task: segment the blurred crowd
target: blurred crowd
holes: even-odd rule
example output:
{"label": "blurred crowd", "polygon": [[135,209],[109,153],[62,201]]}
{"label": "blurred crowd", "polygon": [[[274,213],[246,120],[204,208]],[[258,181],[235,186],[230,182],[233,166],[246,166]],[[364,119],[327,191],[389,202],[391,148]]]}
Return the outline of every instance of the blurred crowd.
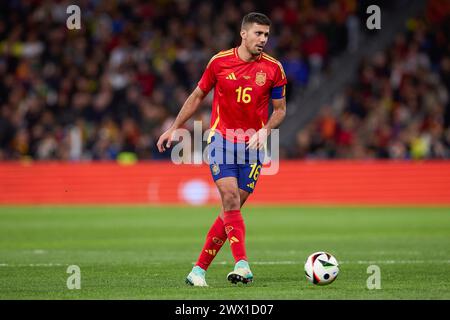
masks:
{"label": "blurred crowd", "polygon": [[[346,50],[358,50],[360,21],[365,21],[367,1],[347,0],[224,1],[164,0],[151,1],[137,0],[81,0],[76,2],[81,9],[81,30],[68,30],[65,23],[69,15],[66,11],[71,2],[67,0],[0,1],[0,160],[62,160],[69,161],[131,159],[167,159],[168,154],[158,154],[155,144],[160,134],[169,127],[185,100],[196,85],[209,60],[216,52],[240,45],[239,27],[242,17],[251,10],[267,13],[273,23],[266,51],[281,61],[289,80],[288,99],[293,92],[319,84],[331,58]],[[398,36],[394,47],[362,63],[358,84],[349,88],[342,100],[340,109],[333,106],[324,109],[319,118],[298,134],[296,150],[290,155],[296,157],[392,157],[397,158],[444,157],[448,156],[448,122],[444,123],[445,112],[448,108],[448,33],[432,28],[421,20],[413,20],[408,34]],[[199,112],[185,126],[192,131],[194,120],[202,120],[204,129],[209,128],[211,94],[203,103]]]}
{"label": "blurred crowd", "polygon": [[349,87],[329,105],[323,107],[318,117],[297,133],[296,147],[291,156],[312,159],[327,159],[331,158],[350,159],[446,159],[450,157],[450,2],[431,1],[426,14],[422,17],[409,20],[406,32],[397,35],[393,44],[383,52],[379,52],[361,62],[358,77],[354,84]]}
{"label": "blurred crowd", "polygon": [[[196,85],[209,59],[217,52],[240,45],[239,29],[243,15],[252,11],[267,12],[274,24],[266,51],[282,61],[289,80],[288,95],[297,88],[306,86],[326,69],[328,57],[344,50],[354,50],[357,40],[354,23],[349,23],[357,14],[357,0],[318,1],[308,0],[268,1],[264,2],[254,1],[162,0],[156,1],[126,0],[118,1],[81,0],[76,2],[81,9],[81,30],[68,30],[65,23],[69,15],[66,10],[72,3],[66,0],[0,1],[0,160],[36,159],[43,160],[109,160],[124,156],[141,159],[156,159],[168,156],[159,154],[155,147],[156,139],[171,123],[185,100]],[[209,126],[211,96],[207,98],[195,119],[204,121],[205,129]],[[185,126],[192,129],[192,121]]]}

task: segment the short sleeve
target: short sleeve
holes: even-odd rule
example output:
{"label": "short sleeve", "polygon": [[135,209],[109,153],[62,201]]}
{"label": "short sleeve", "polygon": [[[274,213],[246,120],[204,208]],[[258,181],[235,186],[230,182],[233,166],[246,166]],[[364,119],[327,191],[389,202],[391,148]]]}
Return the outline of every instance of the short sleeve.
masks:
{"label": "short sleeve", "polygon": [[273,87],[282,87],[286,85],[287,83],[287,81],[285,73],[283,67],[281,63],[278,63],[278,64],[275,74]]}
{"label": "short sleeve", "polygon": [[216,82],[216,78],[215,74],[214,69],[215,64],[212,58],[208,64],[199,82],[198,83],[198,87],[206,94],[215,86]]}
{"label": "short sleeve", "polygon": [[274,99],[283,99],[281,98],[285,97],[286,89],[286,85],[284,85],[280,87],[273,87],[271,93],[271,98]]}

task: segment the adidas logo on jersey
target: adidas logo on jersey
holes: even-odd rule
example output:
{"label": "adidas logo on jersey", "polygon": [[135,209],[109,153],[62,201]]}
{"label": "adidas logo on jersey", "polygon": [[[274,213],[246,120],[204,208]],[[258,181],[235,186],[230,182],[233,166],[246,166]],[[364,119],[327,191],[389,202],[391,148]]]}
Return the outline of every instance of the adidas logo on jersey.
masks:
{"label": "adidas logo on jersey", "polygon": [[226,79],[231,80],[237,80],[237,79],[234,73],[233,72],[227,76]]}

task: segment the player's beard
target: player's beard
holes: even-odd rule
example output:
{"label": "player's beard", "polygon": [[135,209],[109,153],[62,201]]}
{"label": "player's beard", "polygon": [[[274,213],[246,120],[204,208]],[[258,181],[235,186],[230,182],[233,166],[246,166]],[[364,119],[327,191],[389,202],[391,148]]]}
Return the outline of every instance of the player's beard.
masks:
{"label": "player's beard", "polygon": [[249,53],[254,57],[256,57],[260,55],[263,51],[264,46],[261,46],[261,51],[258,50],[257,44],[253,45],[249,45],[249,43],[244,43],[246,49],[248,53]]}
{"label": "player's beard", "polygon": [[257,50],[260,48],[256,45],[255,45],[253,50],[249,51],[251,50],[248,51],[254,56],[257,56],[261,54],[264,48],[265,47],[261,46],[261,51]]}

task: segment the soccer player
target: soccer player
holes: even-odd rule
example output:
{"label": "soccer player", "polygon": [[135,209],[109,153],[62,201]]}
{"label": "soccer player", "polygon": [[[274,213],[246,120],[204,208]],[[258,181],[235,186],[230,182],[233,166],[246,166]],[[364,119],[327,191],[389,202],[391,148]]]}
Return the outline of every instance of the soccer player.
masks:
{"label": "soccer player", "polygon": [[[285,118],[286,110],[285,89],[287,81],[282,65],[276,60],[262,51],[268,40],[271,22],[266,15],[259,13],[249,13],[243,18],[240,33],[242,40],[239,47],[220,52],[211,58],[196,88],[185,102],[171,127],[161,135],[157,143],[158,151],[163,152],[170,147],[174,131],[179,128],[195,113],[204,97],[214,88],[210,134],[208,141],[216,145],[211,154],[214,160],[210,164],[211,173],[220,194],[222,202],[222,209],[206,236],[206,241],[195,265],[187,277],[186,283],[196,286],[207,286],[205,278],[206,271],[224,243],[228,239],[233,256],[236,263],[234,269],[227,276],[228,281],[247,283],[254,279],[249,266],[245,244],[245,225],[240,209],[254,189],[262,166],[260,157],[249,159],[249,151],[263,149],[271,129],[277,128]],[[224,163],[215,160],[221,155],[225,158],[224,154],[231,154],[232,163]],[[242,146],[246,148],[244,161],[238,161],[237,149],[242,150]],[[269,120],[269,99],[273,101],[273,112]],[[240,128],[243,132],[253,129],[253,136],[238,133]]]}

